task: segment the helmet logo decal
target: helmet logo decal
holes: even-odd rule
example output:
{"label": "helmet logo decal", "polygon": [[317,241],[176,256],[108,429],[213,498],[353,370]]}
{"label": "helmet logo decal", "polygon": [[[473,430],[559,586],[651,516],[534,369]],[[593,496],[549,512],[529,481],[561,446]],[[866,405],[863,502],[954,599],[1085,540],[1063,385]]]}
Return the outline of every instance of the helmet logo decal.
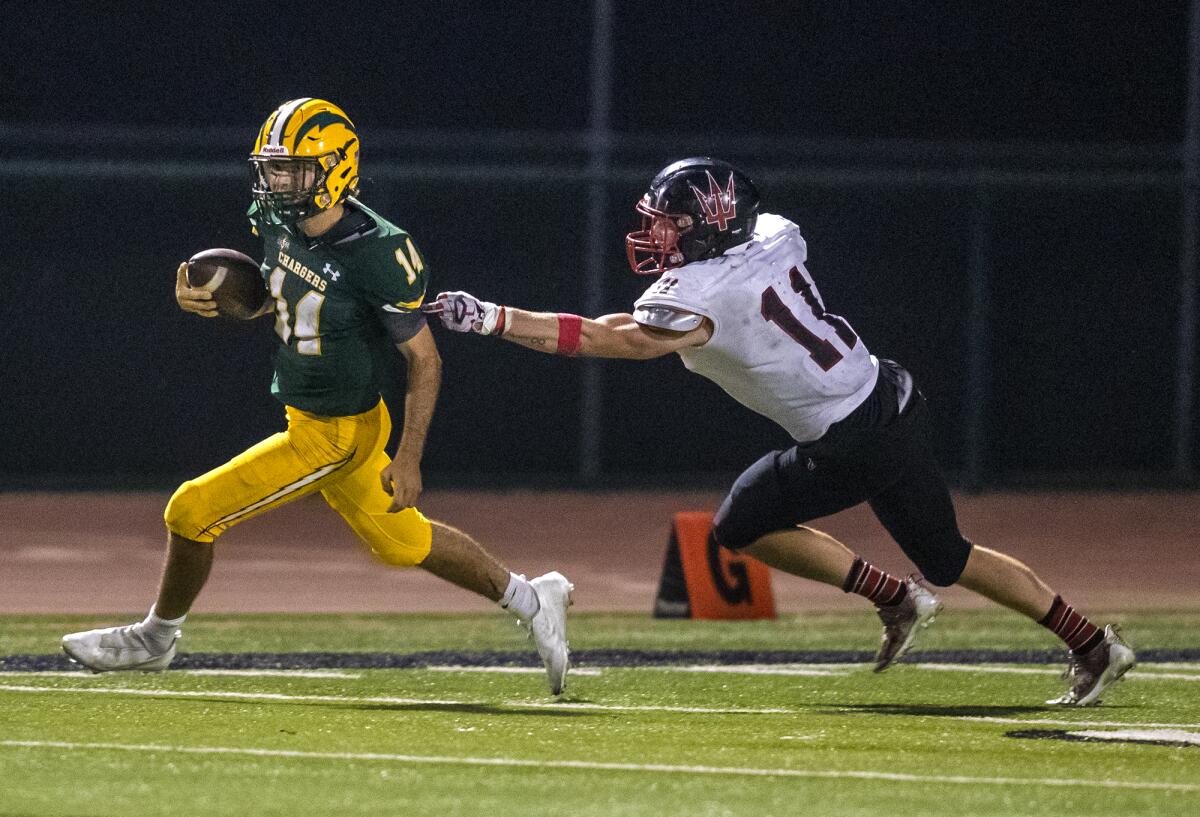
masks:
{"label": "helmet logo decal", "polygon": [[688,183],[704,213],[706,224],[715,224],[720,232],[728,229],[728,221],[737,217],[737,207],[735,191],[735,182],[733,172],[729,177],[726,189],[722,190],[710,171],[705,170],[709,185],[708,193],[703,192],[693,184]]}
{"label": "helmet logo decal", "polygon": [[262,146],[259,152],[261,155],[270,156],[285,156],[290,155],[290,151],[286,146],[278,145],[271,145],[267,144]]}
{"label": "helmet logo decal", "polygon": [[341,123],[353,133],[353,125],[345,118],[329,111],[319,111],[301,125],[293,139],[293,146],[298,148],[303,137],[311,130],[316,129],[318,132],[326,126],[337,123]]}

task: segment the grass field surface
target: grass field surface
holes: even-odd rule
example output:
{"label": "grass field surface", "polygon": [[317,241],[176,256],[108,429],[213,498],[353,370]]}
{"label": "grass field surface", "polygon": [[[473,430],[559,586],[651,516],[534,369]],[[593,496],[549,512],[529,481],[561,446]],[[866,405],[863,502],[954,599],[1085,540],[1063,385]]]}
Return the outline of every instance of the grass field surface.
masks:
{"label": "grass field surface", "polygon": [[1124,613],[1096,618],[1121,621],[1143,660],[1097,709],[1060,709],[1042,703],[1064,689],[1056,646],[1047,633],[1008,613],[968,612],[941,617],[906,662],[878,676],[860,661],[871,652],[879,630],[870,613],[810,615],[756,623],[657,622],[640,615],[577,615],[570,636],[579,661],[563,697],[550,698],[530,647],[505,616],[197,616],[187,626],[178,668],[165,673],[91,675],[68,669],[56,650],[59,636],[74,629],[128,622],[132,617],[0,617],[0,814],[5,815],[735,815],[1195,815],[1200,806],[1200,613]]}

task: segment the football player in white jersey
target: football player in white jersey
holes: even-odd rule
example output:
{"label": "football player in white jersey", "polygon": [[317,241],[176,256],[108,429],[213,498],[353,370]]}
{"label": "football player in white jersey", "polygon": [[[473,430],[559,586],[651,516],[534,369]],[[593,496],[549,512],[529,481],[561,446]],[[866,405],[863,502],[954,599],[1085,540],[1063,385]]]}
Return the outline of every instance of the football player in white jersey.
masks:
{"label": "football player in white jersey", "polygon": [[[759,212],[759,193],[749,177],[723,161],[697,156],[663,168],[637,206],[643,225],[625,239],[632,271],[659,277],[628,312],[589,319],[575,315],[532,312],[486,302],[464,292],[443,292],[426,308],[451,330],[495,336],[541,352],[641,360],[677,353],[687,368],[715,382],[740,403],[778,423],[795,439],[795,446],[766,454],[739,477],[716,514],[712,535],[720,545],[749,554],[775,568],[860,594],[875,604],[885,627],[874,669],[881,672],[908,650],[918,630],[932,621],[942,604],[924,582],[939,586],[958,584],[1040,622],[1067,643],[1072,681],[1067,692],[1049,703],[1088,705],[1098,703],[1100,693],[1134,665],[1134,654],[1112,625],[1100,629],[1067,604],[1026,565],[1009,556],[968,541],[959,531],[952,500],[932,450],[925,400],[904,367],[875,357],[846,320],[828,311],[806,266],[807,248],[797,226],[782,216]],[[924,577],[895,577],[862,559],[837,540],[803,523],[866,501],[884,526]]]}

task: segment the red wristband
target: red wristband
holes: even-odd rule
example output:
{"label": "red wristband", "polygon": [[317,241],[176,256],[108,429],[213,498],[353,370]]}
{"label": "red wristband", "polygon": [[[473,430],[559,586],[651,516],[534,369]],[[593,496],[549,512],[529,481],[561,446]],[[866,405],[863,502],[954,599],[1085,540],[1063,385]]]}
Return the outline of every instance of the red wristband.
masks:
{"label": "red wristband", "polygon": [[491,334],[497,337],[502,337],[506,329],[506,307],[502,306],[499,306],[497,320]]}
{"label": "red wristband", "polygon": [[582,318],[577,315],[561,313],[557,315],[559,332],[558,336],[557,353],[562,355],[573,356],[579,351],[581,344]]}

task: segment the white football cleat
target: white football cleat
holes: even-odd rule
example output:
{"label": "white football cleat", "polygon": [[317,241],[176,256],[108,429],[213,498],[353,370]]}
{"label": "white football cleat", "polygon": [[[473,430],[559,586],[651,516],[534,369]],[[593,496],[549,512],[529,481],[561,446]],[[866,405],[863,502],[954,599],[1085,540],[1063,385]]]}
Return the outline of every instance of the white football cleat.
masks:
{"label": "white football cleat", "polygon": [[905,580],[908,591],[904,600],[893,606],[877,607],[877,614],[885,626],[876,660],[874,672],[882,672],[907,653],[919,631],[929,626],[944,606],[937,596],[914,577],[909,575]]}
{"label": "white football cleat", "polygon": [[572,593],[574,587],[561,573],[553,571],[529,581],[539,598],[540,608],[528,624],[538,652],[546,668],[550,692],[554,695],[560,694],[565,686],[570,663],[566,624],[567,608],[573,604]]}
{"label": "white football cleat", "polygon": [[71,660],[95,672],[130,670],[153,672],[165,670],[176,655],[176,645],[181,633],[177,630],[169,646],[164,651],[145,635],[140,622],[132,625],[92,630],[69,634],[62,638],[62,648]]}
{"label": "white football cleat", "polygon": [[1100,694],[1136,665],[1136,657],[1133,651],[1121,637],[1117,625],[1108,625],[1105,629],[1103,641],[1082,656],[1069,651],[1068,667],[1063,676],[1071,681],[1070,687],[1062,696],[1046,701],[1047,704],[1070,706],[1094,706],[1100,703]]}

